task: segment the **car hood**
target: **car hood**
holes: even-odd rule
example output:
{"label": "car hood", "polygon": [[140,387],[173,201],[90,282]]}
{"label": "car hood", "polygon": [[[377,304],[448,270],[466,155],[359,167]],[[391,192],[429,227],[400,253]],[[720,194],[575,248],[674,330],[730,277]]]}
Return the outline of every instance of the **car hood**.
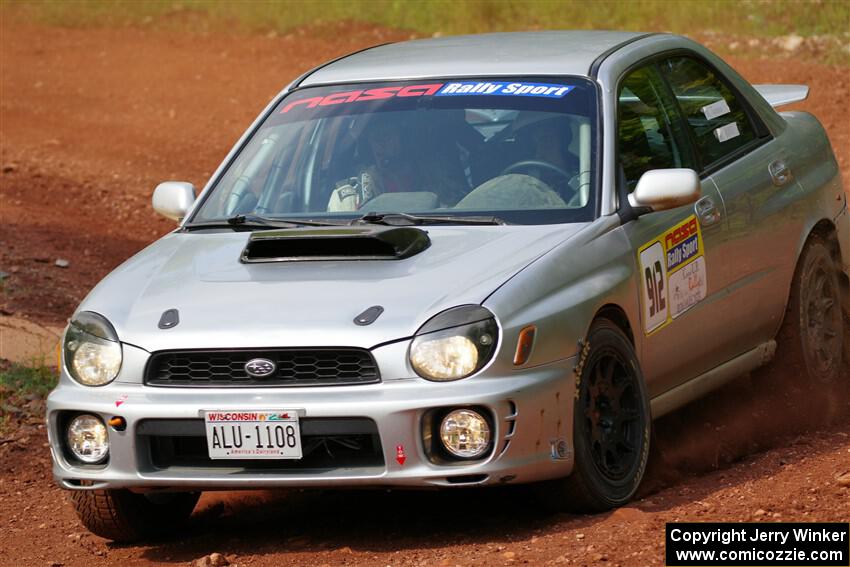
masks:
{"label": "car hood", "polygon": [[[245,264],[239,258],[251,233],[241,232],[189,233],[175,232],[156,242],[112,272],[88,296],[79,309],[98,312],[110,320],[122,341],[150,351],[190,348],[243,348],[285,346],[351,346],[367,348],[412,336],[425,321],[440,311],[457,305],[482,303],[496,288],[541,255],[577,232],[583,224],[528,226],[444,226],[426,227],[432,246],[412,257],[400,260],[346,260]],[[379,305],[385,310],[371,326],[354,325],[355,317],[369,307]],[[164,311],[177,308],[180,322],[173,328],[161,329],[157,326]]]}

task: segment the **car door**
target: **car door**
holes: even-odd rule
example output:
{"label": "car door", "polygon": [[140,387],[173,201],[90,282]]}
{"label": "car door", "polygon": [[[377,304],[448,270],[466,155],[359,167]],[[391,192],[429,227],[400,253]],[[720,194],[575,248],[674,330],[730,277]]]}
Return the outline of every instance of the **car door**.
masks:
{"label": "car door", "polygon": [[[702,196],[697,204],[645,214],[625,225],[624,229],[635,252],[638,270],[643,333],[642,366],[652,398],[720,364],[722,356],[717,352],[718,335],[721,327],[711,303],[720,299],[712,294],[717,289],[715,283],[721,264],[716,252],[723,235],[724,217],[723,204],[713,180],[706,178],[702,180]],[[656,63],[652,62],[626,73],[619,84],[617,105],[618,155],[621,182],[631,193],[644,172],[655,169],[696,167],[684,123],[675,102],[659,73]]]}
{"label": "car door", "polygon": [[779,326],[787,297],[787,286],[777,282],[787,281],[792,265],[786,265],[792,255],[776,252],[794,249],[800,231],[789,224],[788,216],[782,212],[796,184],[791,175],[774,179],[778,167],[788,170],[778,143],[730,82],[708,64],[695,56],[681,55],[661,60],[659,67],[682,111],[702,174],[711,176],[723,198],[727,216],[727,228],[718,249],[723,261],[711,285],[724,292],[726,299],[713,313],[727,324],[721,333],[719,348],[725,358],[730,359],[771,339]]}

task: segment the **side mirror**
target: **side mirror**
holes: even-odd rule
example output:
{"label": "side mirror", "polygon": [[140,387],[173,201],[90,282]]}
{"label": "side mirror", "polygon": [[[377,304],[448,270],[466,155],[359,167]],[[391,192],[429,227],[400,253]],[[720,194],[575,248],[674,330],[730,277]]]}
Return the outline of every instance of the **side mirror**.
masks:
{"label": "side mirror", "polygon": [[192,183],[172,181],[168,181],[159,184],[153,193],[152,202],[153,207],[156,212],[168,218],[179,222],[183,219],[195,200],[195,189]]}
{"label": "side mirror", "polygon": [[672,168],[670,169],[660,169],[647,171],[641,176],[635,189],[629,196],[629,202],[634,208],[648,207],[655,211],[660,211],[674,208],[695,202],[700,198],[701,192],[700,178],[694,170]]}

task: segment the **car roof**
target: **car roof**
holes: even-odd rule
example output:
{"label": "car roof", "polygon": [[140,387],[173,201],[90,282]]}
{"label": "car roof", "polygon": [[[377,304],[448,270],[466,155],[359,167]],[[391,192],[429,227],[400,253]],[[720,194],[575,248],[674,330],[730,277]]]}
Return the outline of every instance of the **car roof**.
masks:
{"label": "car roof", "polygon": [[341,83],[442,77],[570,75],[589,76],[591,64],[603,53],[647,34],[615,31],[541,31],[535,32],[494,33],[416,40],[379,46],[348,55],[316,69],[302,80],[300,86]]}

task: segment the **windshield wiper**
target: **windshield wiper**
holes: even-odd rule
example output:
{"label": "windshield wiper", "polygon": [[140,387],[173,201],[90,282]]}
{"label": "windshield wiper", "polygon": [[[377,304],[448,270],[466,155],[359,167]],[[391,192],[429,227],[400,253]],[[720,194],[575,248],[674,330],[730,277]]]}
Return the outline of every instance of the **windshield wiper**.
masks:
{"label": "windshield wiper", "polygon": [[503,220],[494,216],[431,215],[412,215],[400,212],[386,213],[379,213],[371,212],[351,221],[321,221],[310,219],[272,218],[253,214],[237,214],[227,219],[193,223],[184,226],[183,230],[187,231],[205,229],[229,228],[238,231],[251,231],[261,229],[278,229],[295,228],[309,226],[338,226],[362,224],[377,224],[391,226],[450,225],[502,225],[507,223]]}
{"label": "windshield wiper", "polygon": [[299,219],[270,218],[252,214],[237,214],[225,220],[220,220],[188,224],[184,228],[185,230],[219,228],[231,228],[234,230],[247,230],[283,228],[294,228],[306,226],[337,226],[344,223],[321,221],[317,221],[310,219],[303,220]]}
{"label": "windshield wiper", "polygon": [[343,223],[328,221],[318,221],[311,219],[271,218],[253,214],[238,214],[227,219],[228,224],[233,225],[246,226],[244,225],[255,226],[282,227],[305,226],[336,226]]}
{"label": "windshield wiper", "polygon": [[381,213],[370,212],[350,222],[353,224],[379,224],[393,226],[432,225],[446,224],[451,225],[502,225],[507,224],[504,220],[494,216],[473,216],[451,215],[413,215],[399,212]]}

